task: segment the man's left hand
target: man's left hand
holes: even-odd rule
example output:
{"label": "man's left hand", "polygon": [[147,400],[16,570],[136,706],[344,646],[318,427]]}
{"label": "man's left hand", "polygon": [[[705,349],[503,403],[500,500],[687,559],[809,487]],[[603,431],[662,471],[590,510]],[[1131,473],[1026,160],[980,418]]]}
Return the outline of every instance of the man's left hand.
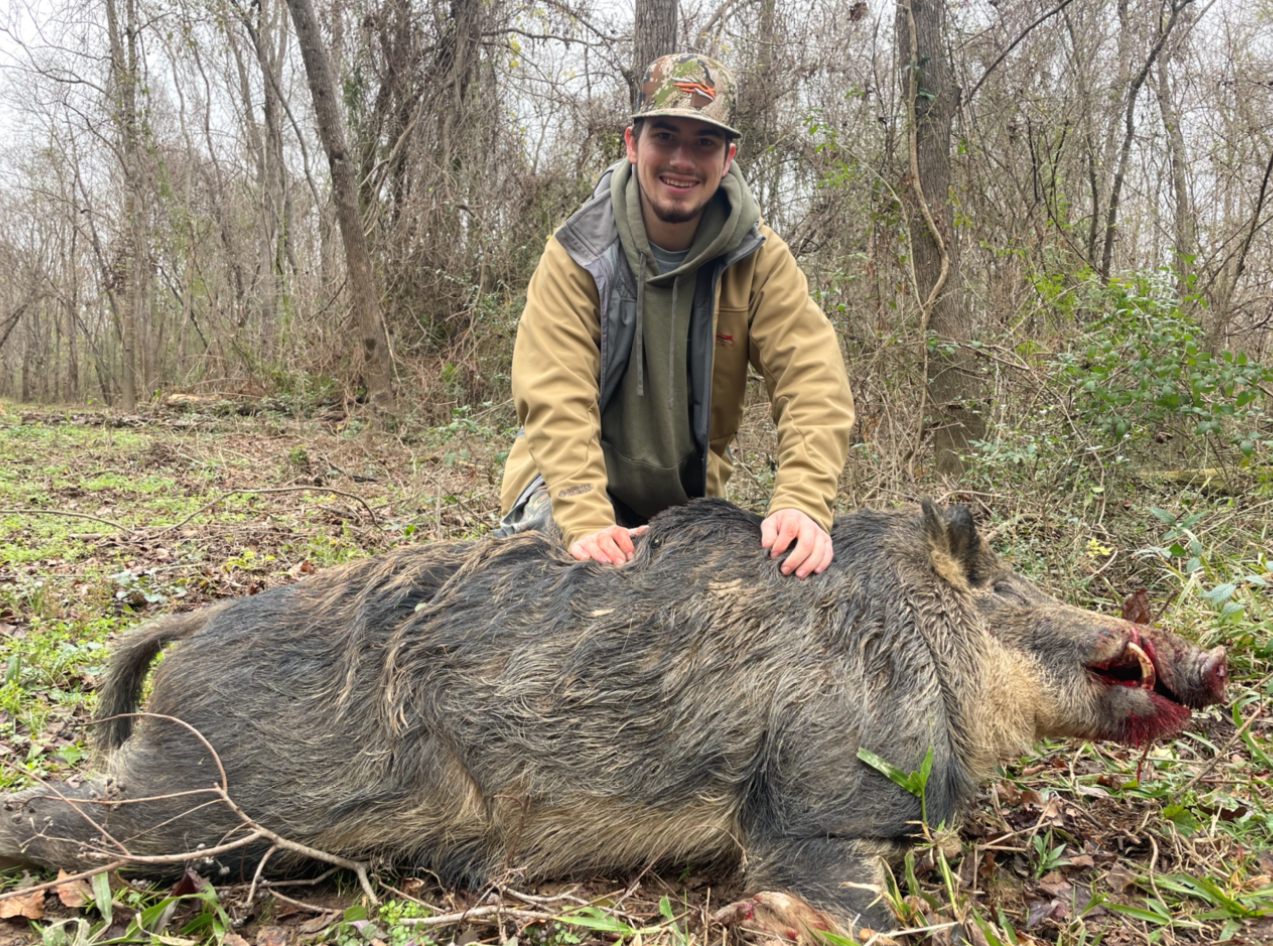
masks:
{"label": "man's left hand", "polygon": [[787,550],[795,540],[795,547],[781,566],[782,574],[790,574],[794,571],[800,579],[810,574],[823,572],[832,561],[833,550],[831,537],[807,514],[799,510],[787,508],[775,511],[762,521],[762,547],[770,549],[770,557],[777,557]]}

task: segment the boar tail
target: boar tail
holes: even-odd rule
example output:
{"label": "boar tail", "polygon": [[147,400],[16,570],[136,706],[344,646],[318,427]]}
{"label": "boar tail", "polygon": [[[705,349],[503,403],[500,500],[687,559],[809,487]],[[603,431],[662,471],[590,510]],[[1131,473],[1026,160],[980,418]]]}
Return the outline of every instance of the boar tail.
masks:
{"label": "boar tail", "polygon": [[153,622],[128,634],[115,646],[105,681],[99,690],[94,720],[100,720],[95,738],[99,750],[105,752],[119,748],[131,734],[136,710],[143,685],[152,662],[166,644],[190,637],[207,622],[212,609],[204,609],[199,611],[170,616]]}

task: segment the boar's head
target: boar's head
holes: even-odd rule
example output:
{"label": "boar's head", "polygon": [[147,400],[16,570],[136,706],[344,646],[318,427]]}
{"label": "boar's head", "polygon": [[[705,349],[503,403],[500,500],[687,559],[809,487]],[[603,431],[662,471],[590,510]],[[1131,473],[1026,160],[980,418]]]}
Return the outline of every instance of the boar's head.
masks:
{"label": "boar's head", "polygon": [[[992,656],[983,686],[999,692],[993,713],[1033,717],[1033,737],[1069,736],[1138,745],[1181,731],[1193,709],[1225,701],[1226,653],[1222,646],[1206,652],[1171,632],[1064,604],[1044,593],[1001,561],[977,533],[970,513],[960,506],[945,514],[927,501],[924,505],[925,528],[939,573],[961,575],[982,623],[1003,651]],[[1003,720],[991,727],[1003,730]]]}

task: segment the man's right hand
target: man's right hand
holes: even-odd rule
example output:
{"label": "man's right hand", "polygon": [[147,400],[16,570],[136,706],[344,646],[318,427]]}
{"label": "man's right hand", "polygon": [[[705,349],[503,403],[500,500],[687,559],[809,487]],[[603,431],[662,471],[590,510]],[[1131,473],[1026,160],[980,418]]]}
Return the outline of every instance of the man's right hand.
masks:
{"label": "man's right hand", "polygon": [[635,551],[632,537],[643,534],[649,527],[643,526],[631,529],[617,525],[613,525],[583,538],[572,544],[569,550],[576,560],[593,560],[620,566],[630,560]]}

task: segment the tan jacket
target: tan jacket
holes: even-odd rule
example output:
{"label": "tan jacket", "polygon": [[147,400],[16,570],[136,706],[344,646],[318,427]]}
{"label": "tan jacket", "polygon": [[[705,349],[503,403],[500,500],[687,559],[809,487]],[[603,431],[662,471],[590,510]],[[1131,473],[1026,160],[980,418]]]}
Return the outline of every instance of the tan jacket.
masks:
{"label": "tan jacket", "polygon": [[[826,529],[830,528],[838,479],[845,463],[854,416],[853,400],[836,335],[830,321],[809,296],[807,281],[786,244],[768,226],[758,227],[765,241],[755,252],[726,269],[720,278],[715,307],[707,483],[707,495],[722,496],[733,467],[726,450],[736,434],[742,417],[749,362],[764,378],[778,432],[778,469],[768,509],[800,509]],[[548,486],[554,518],[567,545],[614,524],[614,513],[606,492],[606,468],[600,444],[599,378],[601,362],[598,288],[592,275],[572,259],[554,234],[529,284],[526,307],[519,323],[512,364],[513,398],[522,428],[506,460],[500,507],[506,513],[538,471]]]}

